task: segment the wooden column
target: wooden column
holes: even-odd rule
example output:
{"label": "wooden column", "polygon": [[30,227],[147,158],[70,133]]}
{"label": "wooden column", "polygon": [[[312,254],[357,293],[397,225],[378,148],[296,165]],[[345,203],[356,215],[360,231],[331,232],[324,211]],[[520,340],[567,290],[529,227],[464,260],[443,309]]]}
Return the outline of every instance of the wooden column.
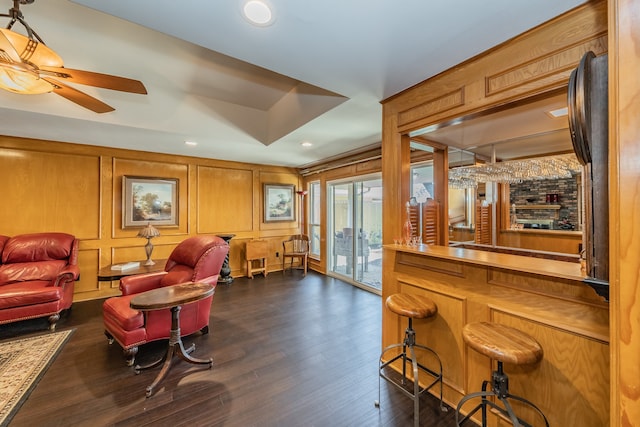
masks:
{"label": "wooden column", "polygon": [[640,68],[640,4],[635,0],[612,0],[608,2],[609,36],[609,134],[610,164],[609,168],[610,202],[610,255],[611,359],[611,426],[636,426],[640,421],[640,292],[640,234],[638,226],[640,222],[640,143],[640,127],[637,122],[640,115],[640,80],[638,76]]}

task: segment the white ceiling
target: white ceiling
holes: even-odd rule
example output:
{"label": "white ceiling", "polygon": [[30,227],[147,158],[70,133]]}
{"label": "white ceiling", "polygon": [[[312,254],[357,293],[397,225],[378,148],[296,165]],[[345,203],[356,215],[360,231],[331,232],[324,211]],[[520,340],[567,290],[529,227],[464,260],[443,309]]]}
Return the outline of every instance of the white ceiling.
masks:
{"label": "white ceiling", "polygon": [[[474,0],[326,0],[319,2],[296,0],[269,0],[277,19],[270,27],[252,27],[241,15],[242,0],[39,0],[21,7],[26,20],[64,61],[66,67],[117,75],[143,81],[149,95],[136,95],[77,85],[76,87],[116,108],[114,112],[96,115],[56,95],[18,95],[0,90],[1,134],[128,149],[297,167],[381,142],[381,100],[395,94],[580,4],[583,0],[491,0],[485,3]],[[0,12],[8,11],[13,1],[0,0]],[[185,146],[185,139],[199,142],[196,147]],[[303,140],[314,143],[310,149],[300,146]]]}
{"label": "white ceiling", "polygon": [[490,114],[435,129],[428,128],[416,131],[412,135],[420,135],[424,138],[459,149],[454,151],[460,155],[462,150],[472,152],[488,160],[495,156],[497,160],[506,160],[573,151],[567,116],[554,117],[549,113],[567,106],[567,94],[560,94]]}

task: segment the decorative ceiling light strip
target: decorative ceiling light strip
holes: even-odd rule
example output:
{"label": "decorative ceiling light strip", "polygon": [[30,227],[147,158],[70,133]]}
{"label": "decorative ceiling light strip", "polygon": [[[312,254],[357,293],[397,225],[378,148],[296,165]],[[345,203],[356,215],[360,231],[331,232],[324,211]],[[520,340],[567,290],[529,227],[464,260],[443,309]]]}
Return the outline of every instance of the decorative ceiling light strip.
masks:
{"label": "decorative ceiling light strip", "polygon": [[569,178],[575,173],[581,171],[582,167],[573,153],[563,155],[536,158],[483,164],[453,168],[449,170],[449,186],[453,188],[473,188],[479,183],[493,182],[502,183],[520,183],[524,181]]}

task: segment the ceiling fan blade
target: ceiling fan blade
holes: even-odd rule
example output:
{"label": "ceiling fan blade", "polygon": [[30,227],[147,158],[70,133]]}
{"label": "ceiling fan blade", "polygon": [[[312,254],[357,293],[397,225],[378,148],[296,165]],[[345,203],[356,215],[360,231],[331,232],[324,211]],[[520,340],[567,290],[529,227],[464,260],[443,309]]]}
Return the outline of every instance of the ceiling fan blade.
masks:
{"label": "ceiling fan blade", "polygon": [[54,76],[60,78],[64,78],[69,82],[120,91],[141,94],[147,94],[146,88],[140,81],[122,77],[88,71],[69,69],[65,67],[59,67],[41,66],[40,71]]}
{"label": "ceiling fan blade", "polygon": [[[4,51],[4,54],[0,53],[0,58],[5,56],[13,62],[19,63],[23,62],[18,53],[13,45],[10,41],[2,31],[0,31],[0,51]],[[3,62],[9,62],[8,60]]]}
{"label": "ceiling fan blade", "polygon": [[102,113],[114,111],[115,109],[107,104],[85,93],[73,88],[53,79],[47,78],[42,78],[54,86],[53,92],[83,107],[91,110],[97,113]]}

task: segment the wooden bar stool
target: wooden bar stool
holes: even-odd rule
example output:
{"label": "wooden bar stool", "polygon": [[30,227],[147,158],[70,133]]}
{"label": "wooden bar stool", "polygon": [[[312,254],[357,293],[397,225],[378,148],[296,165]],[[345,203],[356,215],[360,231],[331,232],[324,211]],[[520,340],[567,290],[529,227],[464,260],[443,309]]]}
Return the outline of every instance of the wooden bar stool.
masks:
{"label": "wooden bar stool", "polygon": [[[487,426],[487,406],[492,407],[505,417],[509,418],[512,424],[517,427],[530,425],[516,416],[508,399],[515,400],[531,407],[540,415],[547,427],[549,427],[548,420],[541,410],[533,403],[521,397],[510,394],[508,388],[508,377],[503,370],[503,362],[517,365],[521,365],[538,363],[543,358],[543,350],[539,343],[531,336],[517,329],[496,323],[484,322],[466,324],[462,331],[463,339],[467,345],[480,353],[497,361],[497,369],[492,373],[491,390],[487,390],[488,380],[483,381],[482,391],[469,394],[461,399],[456,410],[456,423],[458,427],[480,409],[482,410],[482,426]],[[481,402],[459,422],[460,409],[468,400],[480,397]],[[503,404],[503,408],[495,402],[487,398],[493,395]]]}
{"label": "wooden bar stool", "polygon": [[[387,346],[382,352],[379,361],[379,393],[378,400],[374,402],[376,407],[380,407],[380,378],[383,378],[395,386],[414,401],[414,426],[419,427],[419,400],[421,395],[440,382],[440,407],[443,412],[448,411],[442,401],[442,364],[438,355],[431,348],[415,343],[415,332],[412,326],[413,319],[423,319],[437,315],[437,306],[433,300],[424,296],[402,293],[397,293],[389,296],[385,302],[387,308],[397,314],[408,318],[408,326],[405,331],[404,342]],[[439,366],[439,371],[435,371],[418,362],[416,356],[416,349],[424,350],[432,354]],[[402,378],[397,380],[386,373],[385,368],[401,358],[402,360]],[[421,389],[419,384],[419,369],[433,377],[433,382]],[[413,375],[413,392],[404,387],[408,380],[406,369],[409,362],[411,366]],[[383,363],[384,356],[388,351],[402,346],[402,353]]]}

